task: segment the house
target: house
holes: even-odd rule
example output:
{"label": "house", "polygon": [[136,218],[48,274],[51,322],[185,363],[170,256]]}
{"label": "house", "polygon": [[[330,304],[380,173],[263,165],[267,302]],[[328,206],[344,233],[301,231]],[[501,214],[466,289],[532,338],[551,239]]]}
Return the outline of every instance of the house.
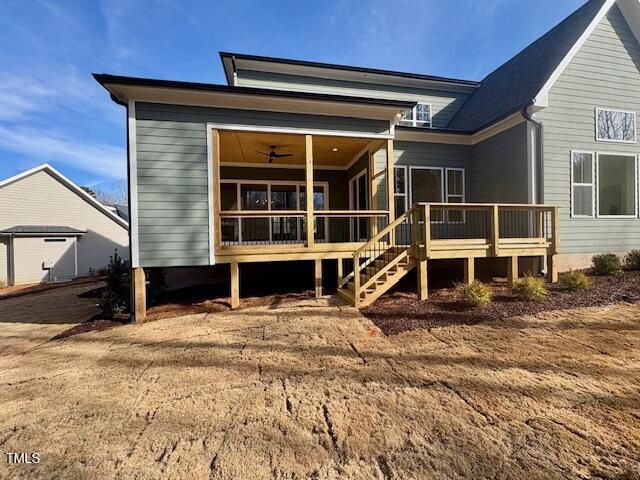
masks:
{"label": "house", "polygon": [[106,265],[116,249],[123,258],[128,259],[128,224],[48,164],[43,164],[0,182],[0,283],[12,285],[31,283],[67,281],[77,277],[87,276]]}
{"label": "house", "polygon": [[[316,293],[320,293],[322,262],[337,261],[339,294],[357,306],[368,304],[416,268],[420,297],[427,297],[427,263],[447,259],[462,259],[466,281],[473,279],[476,262],[491,261],[502,266],[511,281],[520,273],[524,258],[538,259],[531,268],[546,271],[553,282],[559,270],[587,266],[594,252],[623,252],[640,246],[640,220],[638,216],[637,113],[640,109],[640,3],[636,0],[591,0],[481,81],[231,53],[220,54],[228,86],[94,74],[95,79],[127,110],[132,258],[136,286],[144,285],[143,267],[229,266],[233,307],[237,305],[240,267],[242,263],[307,260],[315,263]],[[138,288],[136,311],[144,316],[143,288]]]}

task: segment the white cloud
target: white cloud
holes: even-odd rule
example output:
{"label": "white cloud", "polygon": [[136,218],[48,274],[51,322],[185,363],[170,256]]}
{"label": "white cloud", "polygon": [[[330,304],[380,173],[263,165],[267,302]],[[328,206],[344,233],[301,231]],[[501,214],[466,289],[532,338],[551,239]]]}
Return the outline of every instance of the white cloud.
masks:
{"label": "white cloud", "polygon": [[113,104],[99,86],[88,73],[80,74],[75,67],[51,67],[38,70],[33,69],[24,74],[16,72],[8,73],[0,73],[0,121],[13,121],[19,119],[24,119],[30,115],[68,110],[91,117],[98,115],[102,118],[116,124],[122,124],[124,118],[121,109]]}
{"label": "white cloud", "polygon": [[39,163],[49,162],[59,164],[106,178],[117,179],[126,178],[126,149],[108,144],[88,141],[80,141],[56,132],[30,128],[7,128],[0,125],[0,148],[32,158]]}

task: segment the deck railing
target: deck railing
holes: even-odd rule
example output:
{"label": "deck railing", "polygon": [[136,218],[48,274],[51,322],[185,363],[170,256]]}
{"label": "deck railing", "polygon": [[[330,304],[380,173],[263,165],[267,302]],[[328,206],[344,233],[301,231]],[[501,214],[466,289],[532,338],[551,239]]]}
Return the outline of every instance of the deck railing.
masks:
{"label": "deck railing", "polygon": [[[305,244],[307,236],[306,211],[290,210],[267,211],[261,210],[252,211],[244,210],[242,211],[226,211],[220,212],[221,222],[221,243],[222,247],[239,246],[244,246]],[[389,212],[383,211],[318,210],[314,212],[314,243],[357,243],[366,241],[373,234],[388,225]]]}
{"label": "deck railing", "polygon": [[501,244],[544,244],[550,246],[553,254],[557,251],[558,243],[557,227],[558,207],[547,205],[511,204],[490,204],[468,203],[463,204],[439,203],[422,203],[414,205],[414,218],[421,226],[415,233],[417,242],[427,250],[427,256],[431,247],[439,245],[450,244],[454,241],[462,246],[468,241],[477,243],[482,242],[492,247],[494,255],[497,255]]}

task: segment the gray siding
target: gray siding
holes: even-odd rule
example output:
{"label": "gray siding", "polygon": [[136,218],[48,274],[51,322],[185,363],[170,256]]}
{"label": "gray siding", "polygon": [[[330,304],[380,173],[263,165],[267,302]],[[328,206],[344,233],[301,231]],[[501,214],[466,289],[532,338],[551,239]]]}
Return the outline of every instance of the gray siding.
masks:
{"label": "gray siding", "polygon": [[343,95],[418,101],[424,101],[432,104],[434,127],[445,127],[469,95],[469,93],[443,91],[417,88],[375,84],[360,82],[327,79],[249,70],[238,70],[237,85],[241,86],[321,93],[327,93]]}
{"label": "gray siding", "polygon": [[[206,122],[233,124],[356,131],[367,134],[384,132],[389,126],[388,122],[353,118],[252,111],[244,111],[214,108],[137,103],[136,108],[138,207],[139,225],[139,253],[141,266],[184,266],[207,265],[209,261],[207,177],[207,151]],[[336,208],[340,207],[346,198],[346,186],[340,191],[343,182],[338,182],[336,187],[330,186],[330,195],[335,190]],[[316,180],[330,179],[332,175],[316,170]],[[270,171],[274,177],[282,174],[275,169]]]}
{"label": "gray siding", "polygon": [[595,107],[609,107],[635,111],[640,114],[640,48],[618,7],[614,6],[598,26],[551,89],[549,97],[549,107],[538,114],[544,122],[545,130],[544,202],[561,205],[560,227],[561,253],[588,253],[602,251],[623,251],[640,247],[640,219],[570,219],[570,149],[581,149],[605,152],[640,153],[640,145],[595,141]]}
{"label": "gray siding", "polygon": [[527,123],[523,122],[477,144],[473,146],[472,158],[473,162],[470,173],[471,179],[468,200],[476,202],[501,203],[528,203],[527,142],[526,134],[527,130]]}

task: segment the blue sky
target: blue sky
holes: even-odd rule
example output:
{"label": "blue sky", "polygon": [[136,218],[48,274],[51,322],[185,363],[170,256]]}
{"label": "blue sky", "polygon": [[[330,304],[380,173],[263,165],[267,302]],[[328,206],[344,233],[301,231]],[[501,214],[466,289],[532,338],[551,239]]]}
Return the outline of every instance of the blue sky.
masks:
{"label": "blue sky", "polygon": [[584,0],[446,0],[391,1],[385,0],[291,1],[269,2],[261,0],[207,1],[158,0],[152,1],[114,0],[77,1],[55,0],[3,0],[0,21],[0,179],[47,161],[79,184],[106,189],[126,176],[125,110],[110,101],[107,93],[89,76],[93,72],[215,83],[225,83],[218,55],[219,50],[353,65],[479,80],[584,3]]}

